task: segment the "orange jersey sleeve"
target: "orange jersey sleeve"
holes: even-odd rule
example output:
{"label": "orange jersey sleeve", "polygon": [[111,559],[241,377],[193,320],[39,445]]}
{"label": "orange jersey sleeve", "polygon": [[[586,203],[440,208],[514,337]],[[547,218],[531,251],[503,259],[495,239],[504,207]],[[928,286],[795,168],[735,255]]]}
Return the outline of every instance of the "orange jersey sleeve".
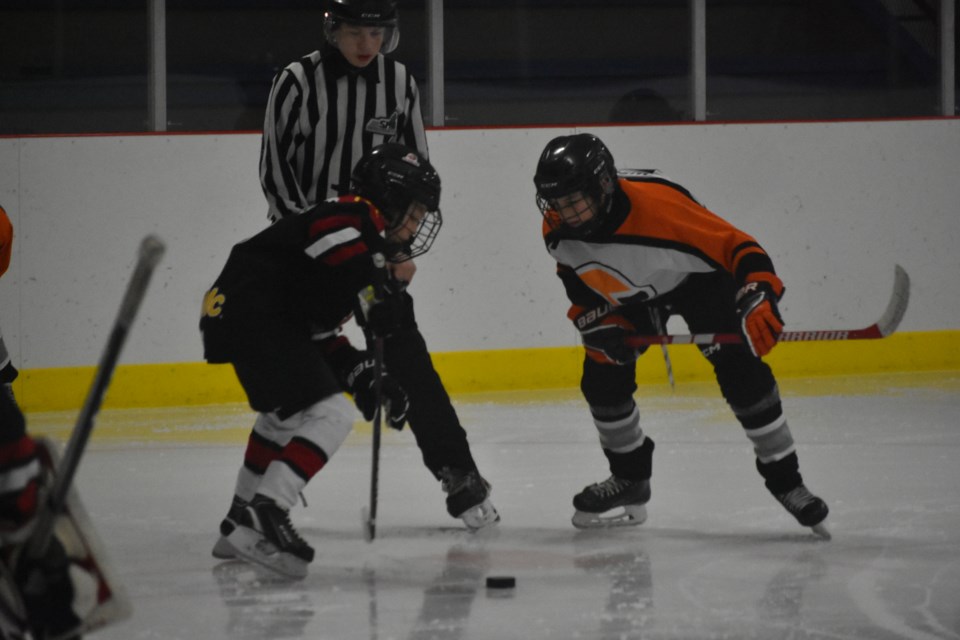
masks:
{"label": "orange jersey sleeve", "polygon": [[730,273],[738,284],[759,280],[770,282],[779,296],[783,286],[775,274],[770,258],[754,238],[705,208],[682,187],[655,174],[646,174],[639,178],[621,178],[619,184],[623,192],[617,205],[619,221],[600,236],[577,237],[566,235],[556,235],[546,238],[548,250],[558,263],[558,274],[564,283],[571,302],[582,307],[595,307],[599,298],[613,307],[656,299],[681,285],[690,274],[723,271]]}
{"label": "orange jersey sleeve", "polygon": [[631,213],[618,230],[617,234],[646,237],[674,244],[679,248],[702,254],[712,262],[736,275],[741,262],[749,255],[767,256],[765,252],[753,237],[737,228],[698,203],[688,194],[663,182],[648,182],[621,180],[620,185],[631,202]]}

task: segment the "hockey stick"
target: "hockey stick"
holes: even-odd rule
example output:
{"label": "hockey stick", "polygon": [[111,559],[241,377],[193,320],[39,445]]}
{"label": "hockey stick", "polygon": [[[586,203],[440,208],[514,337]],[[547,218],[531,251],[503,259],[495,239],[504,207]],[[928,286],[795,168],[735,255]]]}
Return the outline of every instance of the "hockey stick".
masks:
{"label": "hockey stick", "polygon": [[[376,533],[376,522],[378,502],[378,490],[381,437],[381,426],[383,409],[382,404],[382,384],[384,341],[382,337],[368,335],[368,348],[372,349],[374,357],[374,384],[375,410],[372,426],[372,454],[370,491],[368,507],[364,507],[361,513],[364,538],[369,543],[374,540]],[[374,300],[382,300],[384,294],[386,261],[382,253],[377,253],[372,256],[374,266],[375,280],[371,287]],[[368,305],[373,301],[367,301]]]}
{"label": "hockey stick", "polygon": [[376,533],[376,523],[378,499],[379,460],[380,460],[382,409],[381,402],[382,384],[383,338],[377,336],[373,341],[375,386],[374,390],[376,401],[376,406],[372,426],[372,454],[370,492],[368,507],[363,509],[362,514],[365,540],[369,543],[374,540]]}
{"label": "hockey stick", "polygon": [[165,250],[165,244],[156,236],[150,235],[144,238],[139,246],[137,262],[121,303],[118,313],[96,371],[95,376],[68,442],[44,510],[40,514],[37,526],[27,549],[30,558],[43,557],[51,538],[57,517],[62,512],[81,457],[94,426],[94,422],[133,321],[144,297],[151,277]]}
{"label": "hockey stick", "polygon": [[[671,359],[665,343],[661,343],[660,346],[662,353],[671,390],[675,390],[675,381]],[[653,306],[648,308],[650,318],[657,332],[657,335],[662,336],[666,334],[665,328],[661,320],[658,310]]]}
{"label": "hockey stick", "polygon": [[[871,339],[887,337],[896,331],[906,311],[909,302],[910,280],[906,271],[900,266],[896,264],[894,285],[891,297],[883,314],[878,321],[867,327],[860,329],[817,330],[807,331],[784,331],[779,338],[780,342],[829,341]],[[744,338],[738,333],[703,333],[699,334],[645,335],[630,336],[626,340],[627,345],[635,347],[658,344],[697,344],[701,345],[742,343]]]}

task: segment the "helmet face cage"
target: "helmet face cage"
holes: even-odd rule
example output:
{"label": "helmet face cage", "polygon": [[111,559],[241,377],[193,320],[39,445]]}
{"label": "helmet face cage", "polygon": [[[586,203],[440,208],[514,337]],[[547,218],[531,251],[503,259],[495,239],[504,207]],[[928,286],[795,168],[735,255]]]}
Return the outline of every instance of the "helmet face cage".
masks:
{"label": "helmet face cage", "polygon": [[390,53],[396,49],[399,41],[399,21],[396,3],[392,0],[331,0],[328,9],[325,13],[323,26],[325,38],[331,46],[337,47],[337,36],[336,31],[344,24],[372,27],[380,27],[384,29],[383,41],[380,52],[386,54]]}
{"label": "helmet face cage", "polygon": [[[590,134],[579,134],[571,136],[561,136],[548,143],[539,161],[534,181],[537,189],[536,200],[538,208],[550,228],[555,230],[563,228],[578,235],[588,235],[598,226],[610,211],[612,204],[612,195],[616,187],[616,169],[612,155],[601,140]],[[578,192],[592,199],[592,218],[575,226],[568,223],[556,212],[555,201]]]}
{"label": "helmet face cage", "polygon": [[[556,230],[563,228],[574,230],[579,234],[584,235],[592,231],[593,226],[603,217],[603,202],[589,193],[582,191],[577,191],[570,194],[566,194],[555,199],[546,199],[538,193],[536,197],[537,205],[550,228]],[[571,208],[576,211],[576,215],[560,216],[557,203],[560,197],[565,199],[563,206],[567,211]],[[590,217],[582,218],[585,213],[590,213]],[[589,199],[589,204],[582,204]],[[573,195],[579,195],[575,200]]]}
{"label": "helmet face cage", "polygon": [[[356,194],[369,200],[382,212],[387,224],[387,240],[394,250],[388,259],[393,262],[401,262],[423,254],[431,247],[442,224],[442,216],[439,209],[440,189],[440,178],[428,160],[416,151],[397,143],[388,143],[375,148],[357,164],[352,177],[353,189]],[[419,215],[414,229],[412,215]],[[408,237],[398,238],[405,231]]]}
{"label": "helmet face cage", "polygon": [[[388,229],[388,244],[395,248],[387,258],[390,262],[397,263],[403,262],[424,254],[430,249],[442,225],[442,215],[439,209],[430,210],[428,209],[420,219],[416,230],[407,241],[396,243],[390,243],[390,229]],[[411,212],[417,202],[416,199],[411,205]]]}

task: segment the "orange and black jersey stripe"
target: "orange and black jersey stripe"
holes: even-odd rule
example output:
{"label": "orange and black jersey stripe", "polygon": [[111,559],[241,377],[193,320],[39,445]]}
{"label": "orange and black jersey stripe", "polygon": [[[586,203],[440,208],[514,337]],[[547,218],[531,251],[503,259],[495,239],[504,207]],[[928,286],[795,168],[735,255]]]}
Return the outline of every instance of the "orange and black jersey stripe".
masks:
{"label": "orange and black jersey stripe", "polygon": [[549,252],[557,262],[557,272],[566,287],[568,297],[575,307],[592,308],[605,303],[616,306],[655,300],[679,287],[691,274],[721,271],[729,273],[738,284],[759,280],[770,282],[779,295],[783,287],[776,275],[771,259],[754,238],[705,208],[685,189],[654,171],[628,170],[621,173],[611,212],[602,225],[585,238],[552,229],[545,221],[543,227],[544,238]]}

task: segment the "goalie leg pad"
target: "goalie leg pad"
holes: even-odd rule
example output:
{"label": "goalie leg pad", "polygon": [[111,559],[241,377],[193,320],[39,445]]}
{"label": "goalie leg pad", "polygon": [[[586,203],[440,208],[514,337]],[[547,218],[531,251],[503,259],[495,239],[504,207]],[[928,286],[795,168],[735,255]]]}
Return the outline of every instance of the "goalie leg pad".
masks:
{"label": "goalie leg pad", "polygon": [[[60,551],[61,557],[46,557],[36,561],[19,558],[11,559],[26,607],[30,624],[41,632],[37,637],[71,637],[85,635],[95,630],[124,619],[130,615],[131,607],[125,591],[115,578],[101,541],[75,490],[68,491],[63,513],[58,516],[48,553]],[[60,460],[56,445],[47,439],[37,439],[38,456],[43,466],[55,474]],[[57,611],[48,611],[53,602],[50,592],[50,586],[55,586],[59,595],[69,595],[57,601]],[[41,611],[36,611],[32,605],[32,598],[37,598],[44,603]],[[59,621],[56,629],[52,626],[53,620]],[[54,575],[49,572],[51,568],[56,570]]]}

